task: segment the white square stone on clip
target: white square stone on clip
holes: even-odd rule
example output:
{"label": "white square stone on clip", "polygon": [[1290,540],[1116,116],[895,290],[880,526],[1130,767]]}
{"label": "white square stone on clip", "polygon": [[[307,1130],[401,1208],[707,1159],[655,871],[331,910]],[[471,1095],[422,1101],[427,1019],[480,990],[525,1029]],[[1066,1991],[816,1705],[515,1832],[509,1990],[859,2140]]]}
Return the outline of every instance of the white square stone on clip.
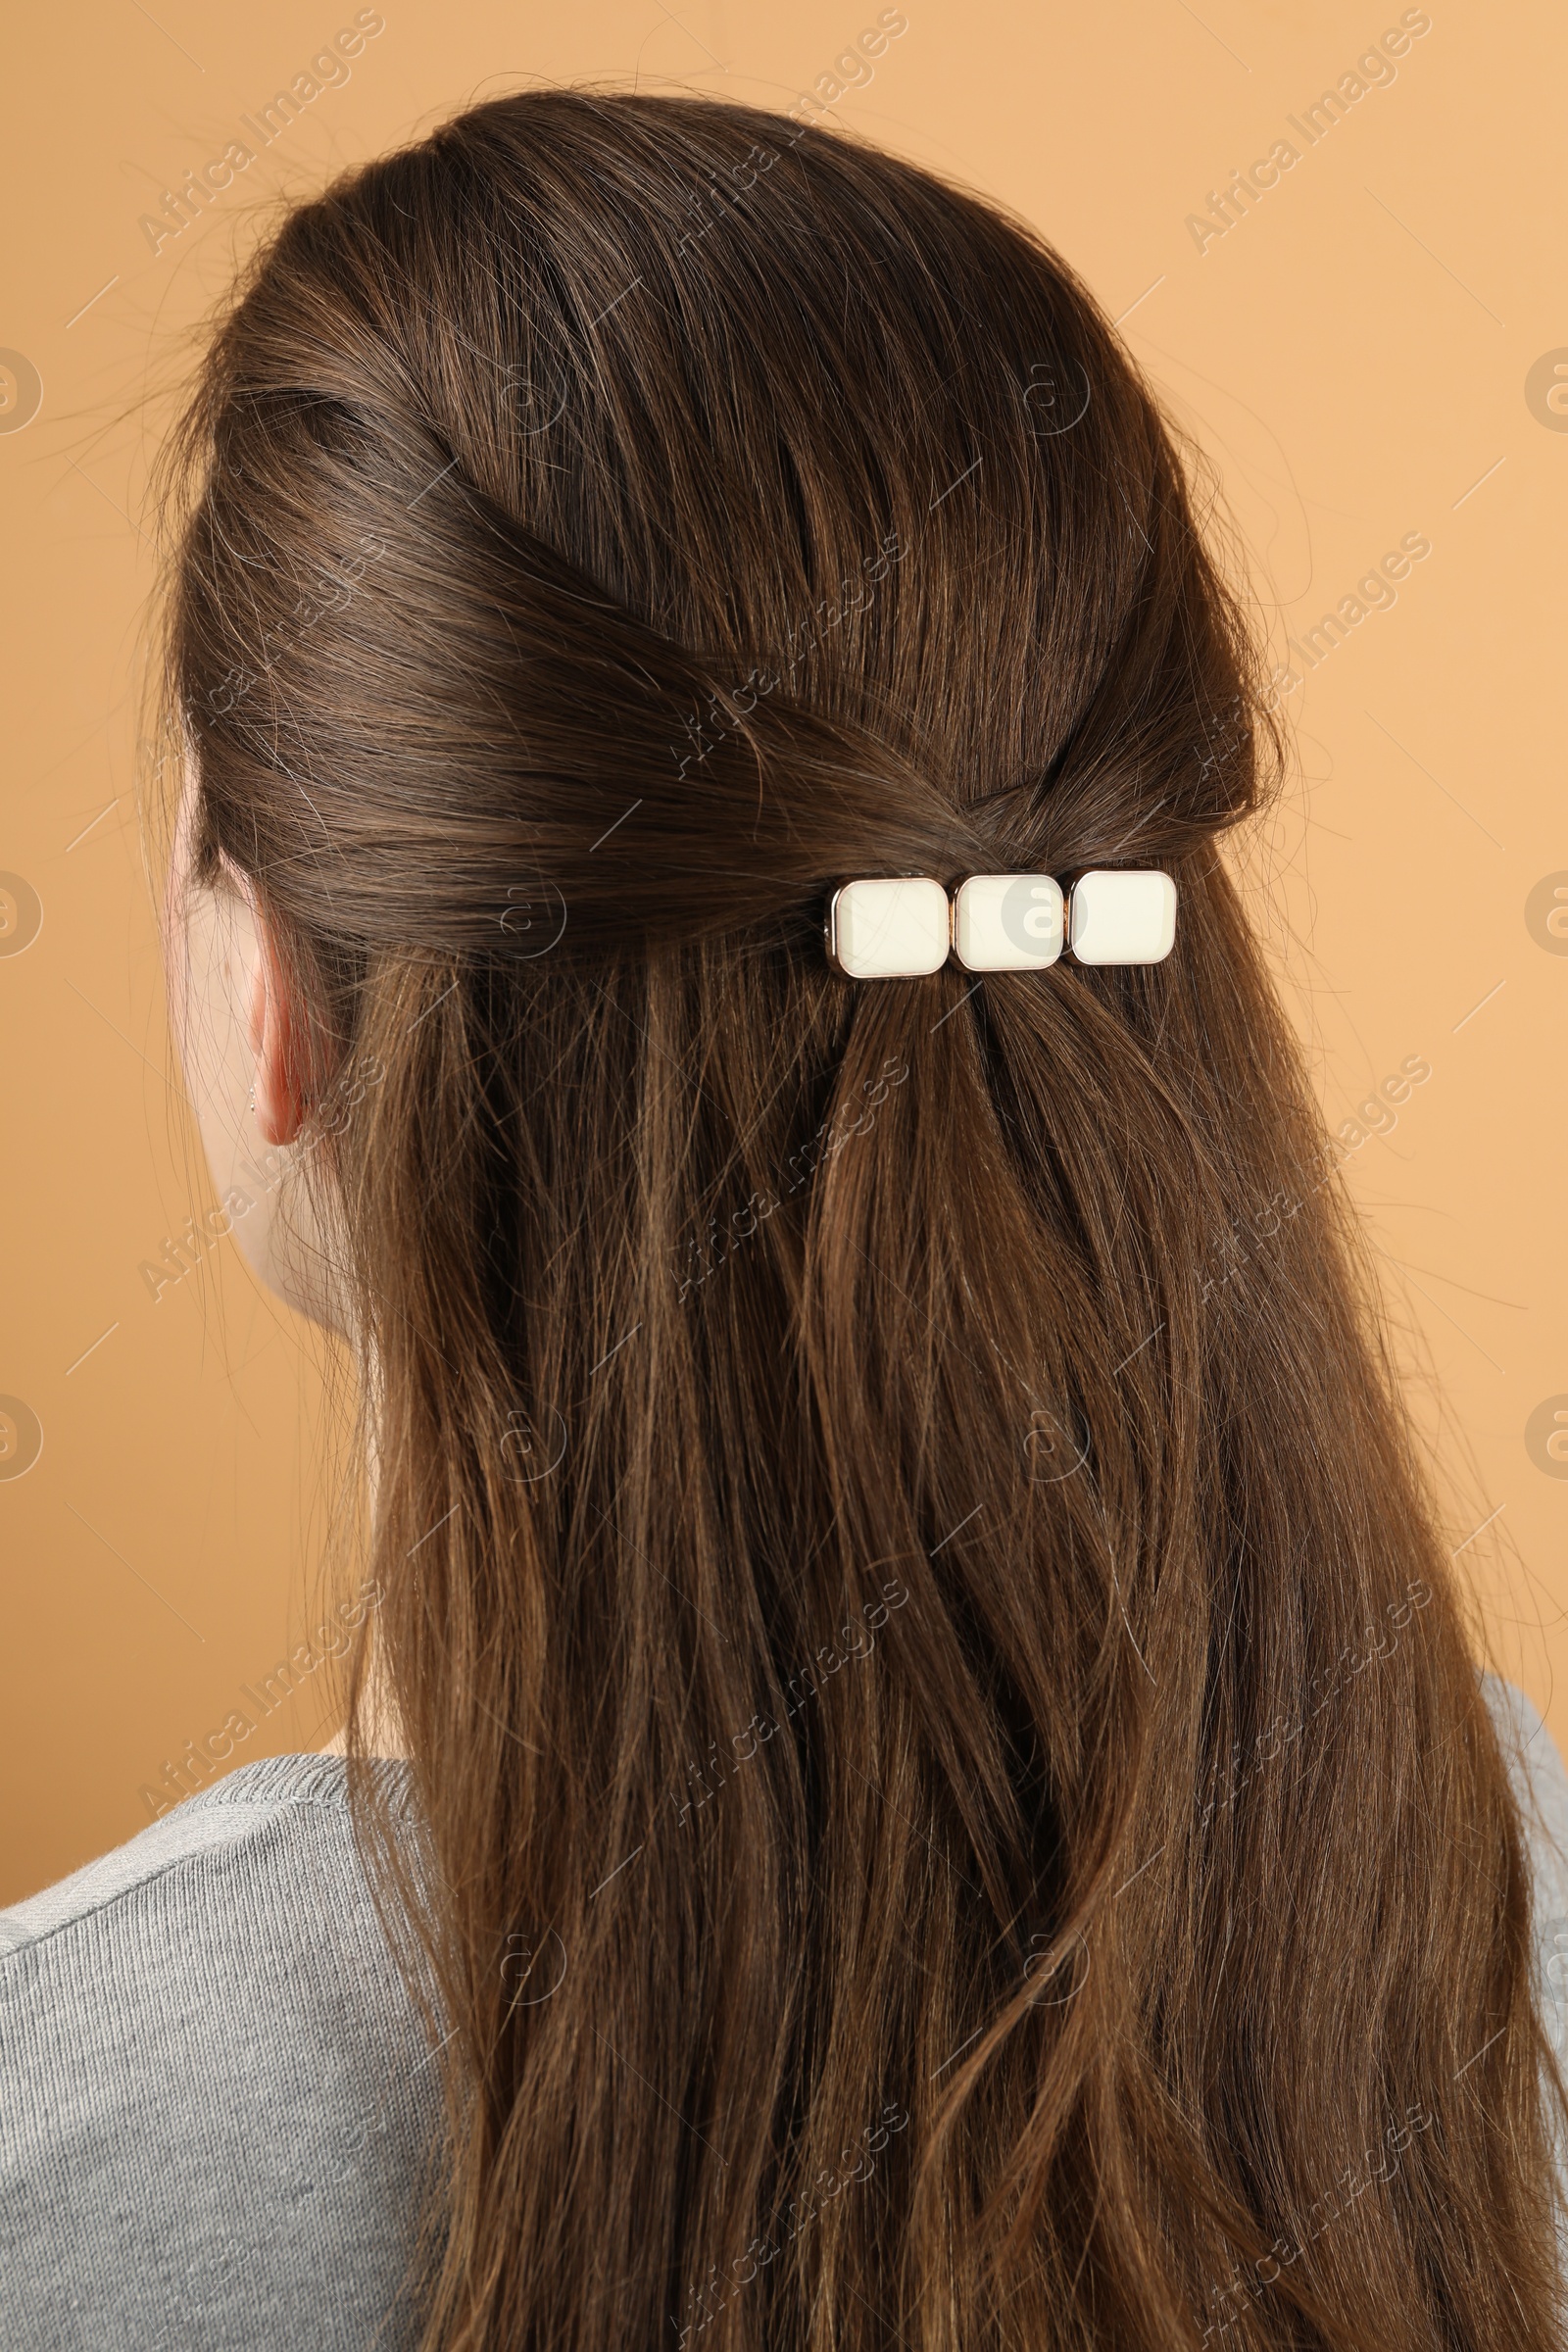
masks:
{"label": "white square stone on clip", "polygon": [[1063,942],[1063,893],[1052,876],[1038,873],[970,875],[959,884],[954,899],[954,943],[958,961],[968,969],[990,971],[1042,969],[1054,962],[1061,954]]}
{"label": "white square stone on clip", "polygon": [[1068,913],[1067,945],[1075,960],[1089,964],[1138,964],[1158,962],[1168,955],[1174,943],[1177,892],[1172,876],[1157,869],[1093,869],[1079,876],[1071,890]]}
{"label": "white square stone on clip", "polygon": [[947,961],[951,944],[951,909],[946,888],[934,878],[903,876],[856,879],[840,886],[830,897],[826,922],[827,953],[834,965],[849,977],[867,978],[924,975],[936,971]]}

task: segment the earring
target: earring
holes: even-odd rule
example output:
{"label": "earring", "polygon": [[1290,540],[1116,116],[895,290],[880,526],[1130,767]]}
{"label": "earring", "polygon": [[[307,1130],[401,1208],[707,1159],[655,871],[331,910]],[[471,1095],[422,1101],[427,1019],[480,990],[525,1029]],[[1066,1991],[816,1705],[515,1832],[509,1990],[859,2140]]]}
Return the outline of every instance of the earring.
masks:
{"label": "earring", "polygon": [[255,1083],[253,1079],[249,1091],[248,1105],[250,1111],[253,1115],[256,1110],[256,1103]]}

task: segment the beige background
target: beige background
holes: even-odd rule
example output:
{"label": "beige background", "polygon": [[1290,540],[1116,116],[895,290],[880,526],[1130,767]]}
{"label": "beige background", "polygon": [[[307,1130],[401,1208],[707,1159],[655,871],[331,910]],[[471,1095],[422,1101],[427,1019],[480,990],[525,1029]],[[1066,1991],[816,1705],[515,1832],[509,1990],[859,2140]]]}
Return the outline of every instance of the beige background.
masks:
{"label": "beige background", "polygon": [[[1442,1456],[1450,1540],[1484,1602],[1494,1658],[1530,1689],[1568,1748],[1568,1469],[1545,1446],[1557,1398],[1568,1415],[1568,1260],[1560,1197],[1568,945],[1545,921],[1568,861],[1558,682],[1568,437],[1544,389],[1567,346],[1559,10],[1434,0],[1430,30],[1311,147],[1290,125],[1402,16],[1385,0],[1286,7],[1273,0],[1135,0],[1123,8],[908,0],[906,28],[832,110],[844,124],[994,194],[1038,223],[1084,274],[1213,466],[1221,508],[1249,544],[1276,644],[1310,627],[1410,531],[1433,550],[1288,699],[1299,752],[1288,799],[1252,865],[1259,906],[1336,1128],[1414,1055],[1432,1066],[1347,1164],[1381,1251],[1419,1416]],[[207,1204],[170,1060],[154,925],[132,800],[137,642],[151,576],[146,465],[202,320],[270,207],[478,96],[533,79],[604,77],[792,105],[880,15],[871,0],[755,5],[387,0],[384,29],[195,223],[153,253],[138,221],[357,15],[343,0],[275,0],[262,13],[175,0],[92,0],[18,22],[1,156],[8,259],[0,341],[40,372],[42,407],[24,425],[25,369],[0,380],[9,694],[0,866],[35,892],[43,921],[31,944],[26,891],[0,902],[6,1127],[1,1391],[38,1417],[43,1448],[24,1475],[0,1479],[5,1690],[0,1900],[17,1897],[135,1831],[166,1760],[218,1725],[308,1627],[328,1509],[317,1340],[257,1289],[227,1242],[155,1298],[139,1268]],[[1282,137],[1304,151],[1248,215],[1200,249],[1187,219]],[[330,1716],[324,1668],[272,1710],[234,1759],[318,1743]]]}

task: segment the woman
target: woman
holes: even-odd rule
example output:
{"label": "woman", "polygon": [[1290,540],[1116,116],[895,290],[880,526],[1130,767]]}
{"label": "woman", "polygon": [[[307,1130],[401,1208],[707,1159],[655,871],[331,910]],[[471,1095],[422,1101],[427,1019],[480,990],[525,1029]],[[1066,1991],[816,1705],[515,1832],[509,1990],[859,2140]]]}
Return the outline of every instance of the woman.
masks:
{"label": "woman", "polygon": [[[1568,1798],[1551,1743],[1518,1694],[1480,1677],[1318,1112],[1218,850],[1279,776],[1278,729],[1243,612],[1203,551],[1167,428],[1090,295],[1031,231],[901,161],[736,105],[544,90],[486,104],[294,212],[246,276],[175,448],[168,706],[183,776],[168,922],[175,1020],[218,1193],[257,1272],[350,1344],[373,1499],[344,1753],[248,1764],[9,1923],[6,2118],[13,2148],[9,2343],[801,2348],[1504,2347],[1559,2342],[1553,2146],[1563,2101],[1531,1956],[1568,1901],[1541,1816]],[[1179,908],[1169,953],[864,976],[823,914],[849,881],[1165,873]]]}

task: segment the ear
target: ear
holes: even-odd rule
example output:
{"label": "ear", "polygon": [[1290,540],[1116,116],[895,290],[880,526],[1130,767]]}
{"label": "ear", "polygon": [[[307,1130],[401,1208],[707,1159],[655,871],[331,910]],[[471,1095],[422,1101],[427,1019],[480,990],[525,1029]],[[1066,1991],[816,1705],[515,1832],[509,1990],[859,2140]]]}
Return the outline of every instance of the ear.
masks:
{"label": "ear", "polygon": [[249,1042],[255,1058],[254,1104],[257,1125],[267,1144],[283,1147],[295,1141],[304,1124],[302,1024],[271,926],[247,879],[243,884],[254,926],[257,950],[252,977],[248,1021]]}

